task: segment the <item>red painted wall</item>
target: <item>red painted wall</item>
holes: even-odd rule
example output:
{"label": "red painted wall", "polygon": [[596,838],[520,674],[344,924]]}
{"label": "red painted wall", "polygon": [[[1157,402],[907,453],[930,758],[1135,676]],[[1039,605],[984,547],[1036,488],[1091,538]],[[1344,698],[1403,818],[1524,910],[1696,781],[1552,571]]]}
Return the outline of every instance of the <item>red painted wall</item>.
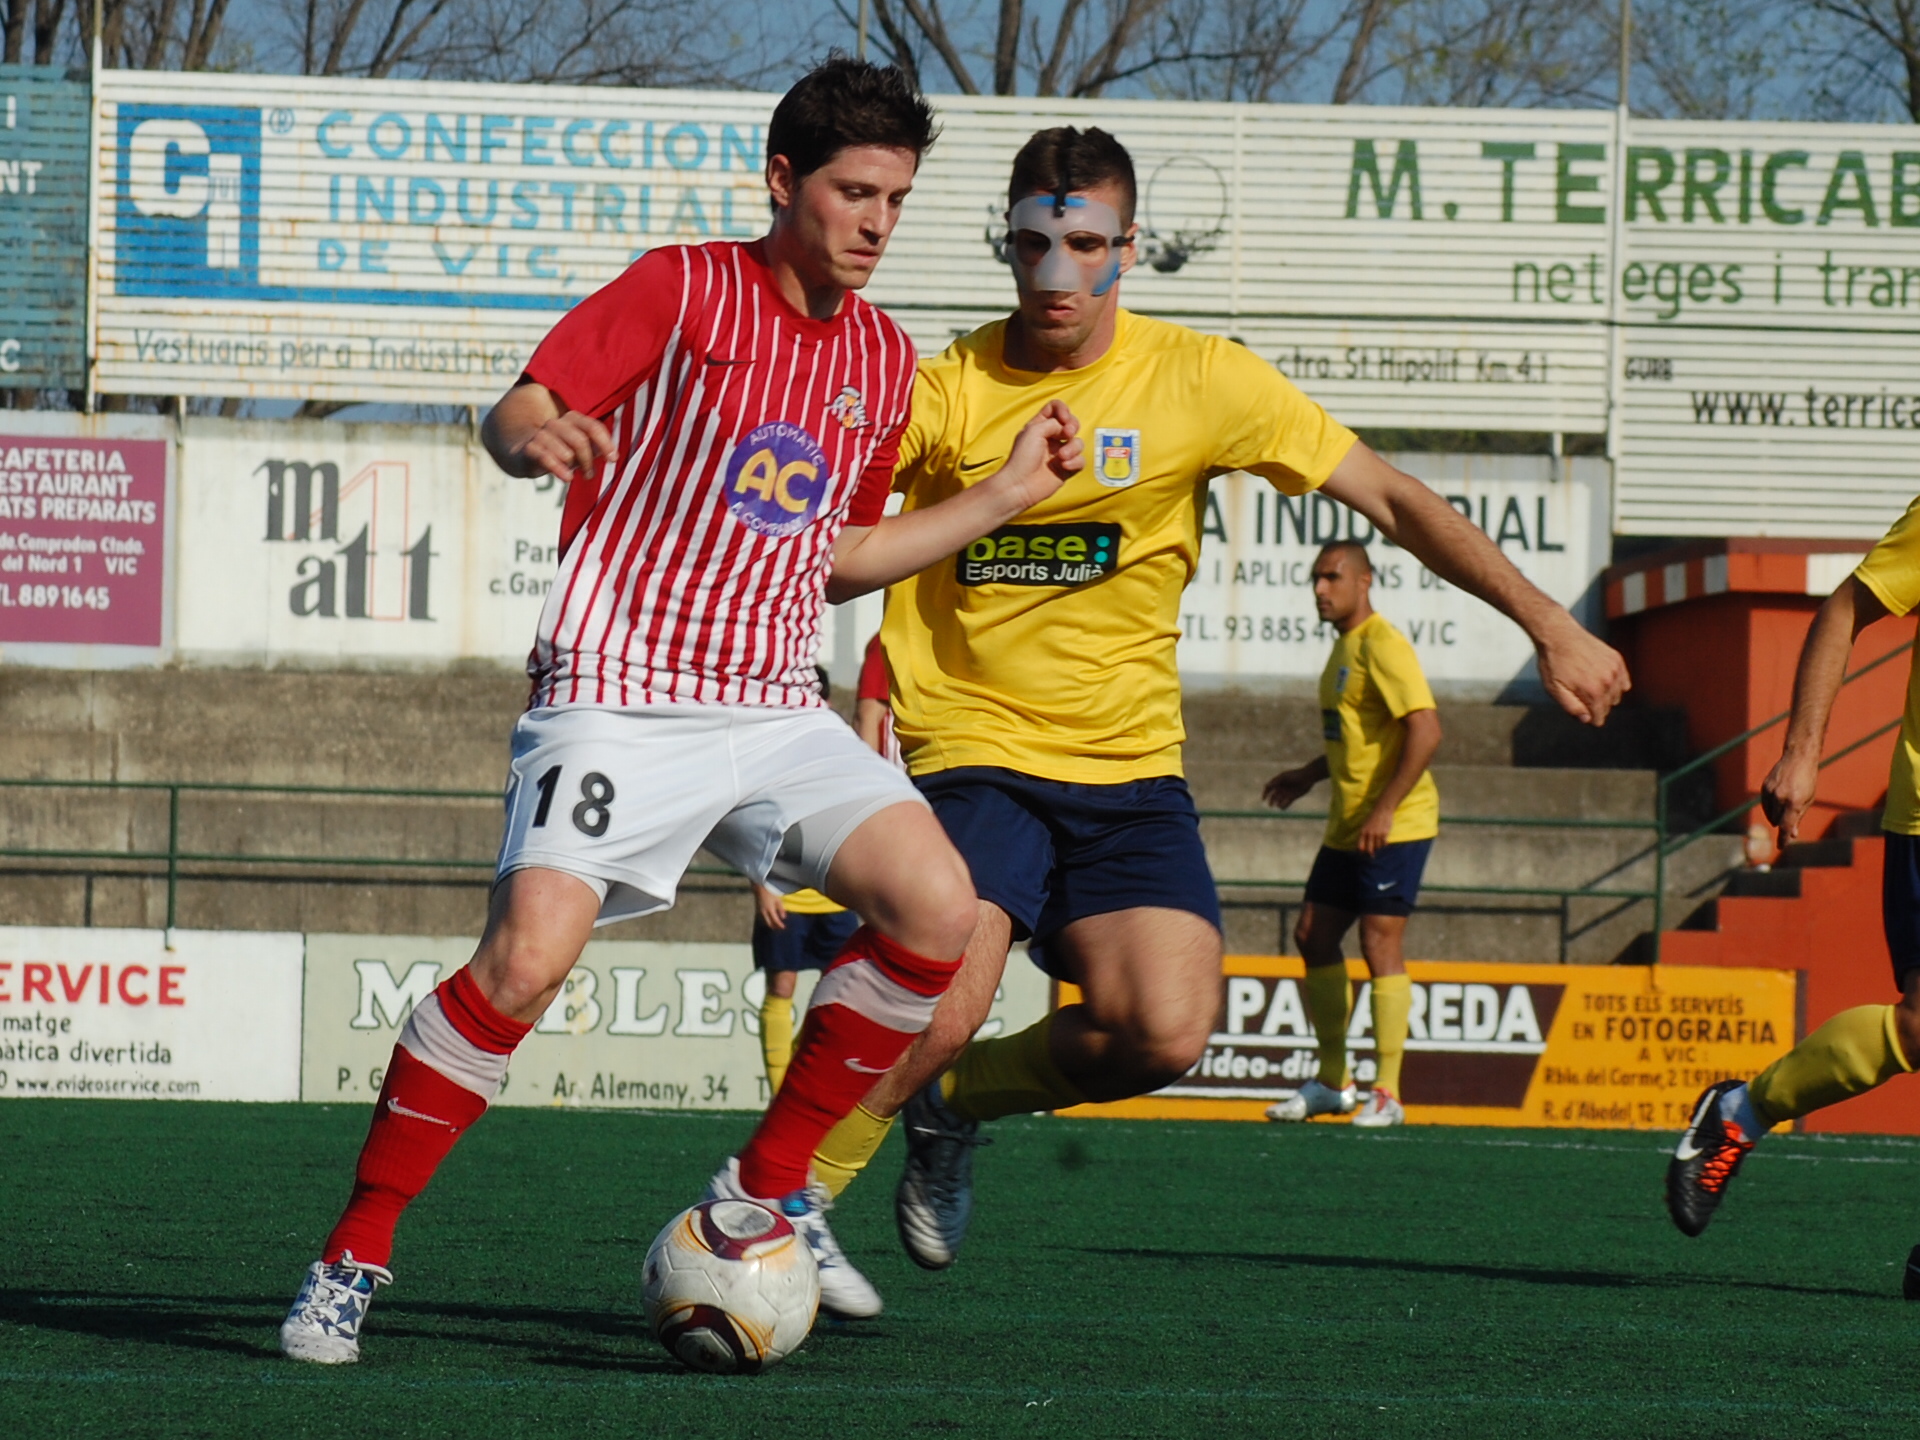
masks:
{"label": "red painted wall", "polygon": [[[1854,840],[1851,866],[1802,870],[1800,898],[1721,898],[1716,931],[1672,931],[1662,938],[1659,957],[1664,963],[1798,969],[1803,972],[1804,1035],[1842,1010],[1860,1005],[1895,1003],[1898,999],[1882,927],[1880,895],[1884,842],[1878,839]],[[1811,1132],[1920,1134],[1920,1079],[1908,1075],[1868,1093],[1805,1118],[1799,1128]]]}
{"label": "red painted wall", "polygon": [[[1771,593],[1731,593],[1661,607],[1611,622],[1614,641],[1628,660],[1636,700],[1681,709],[1687,714],[1689,748],[1699,754],[1789,709],[1799,652],[1820,603],[1819,597]],[[1803,840],[1823,836],[1840,813],[1879,807],[1885,796],[1889,761],[1898,735],[1891,732],[1830,766],[1822,773],[1819,799],[1801,830]],[[1903,713],[1909,662],[1895,659],[1842,690],[1829,730],[1825,753],[1832,754]],[[1715,763],[1716,807],[1723,812],[1755,793],[1780,754],[1785,734],[1784,722]],[[1849,672],[1914,639],[1915,615],[1872,625],[1855,643]],[[1793,558],[1753,556],[1755,562]]]}

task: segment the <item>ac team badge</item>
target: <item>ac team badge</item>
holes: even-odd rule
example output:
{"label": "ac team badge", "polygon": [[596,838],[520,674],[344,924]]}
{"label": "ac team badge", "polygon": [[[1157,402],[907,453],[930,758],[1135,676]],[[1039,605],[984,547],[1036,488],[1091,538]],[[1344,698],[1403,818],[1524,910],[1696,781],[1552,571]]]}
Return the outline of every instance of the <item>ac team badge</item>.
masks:
{"label": "ac team badge", "polygon": [[757,534],[774,538],[792,536],[815,521],[830,478],[826,456],[816,438],[800,426],[778,421],[760,425],[735,445],[724,471],[724,499],[729,510],[739,522]]}
{"label": "ac team badge", "polygon": [[1139,429],[1101,429],[1095,430],[1095,476],[1104,487],[1123,488],[1137,482],[1141,472],[1141,442]]}

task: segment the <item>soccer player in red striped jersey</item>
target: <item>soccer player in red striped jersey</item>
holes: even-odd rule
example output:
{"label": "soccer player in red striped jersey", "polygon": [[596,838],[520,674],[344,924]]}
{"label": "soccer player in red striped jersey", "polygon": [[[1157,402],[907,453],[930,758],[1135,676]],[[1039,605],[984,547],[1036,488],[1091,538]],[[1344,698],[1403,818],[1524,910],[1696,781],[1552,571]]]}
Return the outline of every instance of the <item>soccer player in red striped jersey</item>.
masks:
{"label": "soccer player in red striped jersey", "polygon": [[784,1084],[746,1148],[713,1180],[714,1193],[758,1199],[786,1213],[821,1261],[823,1307],[849,1317],[878,1313],[879,1296],[838,1252],[808,1165],[817,1143],[920,1033],[958,966],[977,913],[967,868],[912,785],[824,706],[813,675],[822,605],[888,585],[959,549],[1050,495],[1081,465],[1077,423],[1063,404],[1040,410],[995,476],[913,516],[881,518],[914,381],[914,349],[896,325],[856,296],[881,258],[933,131],[931,110],[899,72],[836,56],[803,78],[775,109],[766,140],[774,223],[761,241],[654,249],[559,321],[487,421],[483,439],[507,473],[568,480],[560,563],[529,662],[533,695],[513,734],[506,825],[486,930],[473,959],[411,1011],[392,1056],[346,1210],[311,1267],[280,1334],[287,1355],[321,1363],[352,1362],[373,1290],[386,1281],[396,1221],[461,1134],[483,1114],[516,1046],[552,1001],[596,925],[666,909],[699,846],[779,890],[817,887],[867,920],[820,980]]}

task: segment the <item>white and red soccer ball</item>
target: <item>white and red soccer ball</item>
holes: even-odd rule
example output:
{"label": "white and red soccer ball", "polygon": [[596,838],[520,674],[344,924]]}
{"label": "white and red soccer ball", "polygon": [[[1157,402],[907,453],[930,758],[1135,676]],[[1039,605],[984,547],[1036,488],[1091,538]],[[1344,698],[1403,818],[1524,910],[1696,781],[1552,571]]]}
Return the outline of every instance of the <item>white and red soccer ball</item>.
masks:
{"label": "white and red soccer ball", "polygon": [[644,1314],[650,1330],[669,1352],[691,1368],[714,1373],[754,1373],[775,1365],[803,1343],[814,1323],[820,1296],[818,1273],[811,1251],[786,1218],[761,1205],[746,1200],[707,1200],[681,1213],[663,1229],[648,1251],[644,1272]]}

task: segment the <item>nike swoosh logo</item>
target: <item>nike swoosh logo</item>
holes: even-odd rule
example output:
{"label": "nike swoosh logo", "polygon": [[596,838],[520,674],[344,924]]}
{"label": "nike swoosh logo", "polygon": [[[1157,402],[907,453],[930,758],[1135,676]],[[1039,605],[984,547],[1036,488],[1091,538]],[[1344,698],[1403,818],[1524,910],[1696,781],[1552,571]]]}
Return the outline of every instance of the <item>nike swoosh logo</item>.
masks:
{"label": "nike swoosh logo", "polygon": [[1677,1160],[1687,1161],[1697,1157],[1701,1152],[1699,1148],[1691,1144],[1690,1140],[1683,1136],[1674,1153]]}
{"label": "nike swoosh logo", "polygon": [[1378,883],[1375,888],[1380,891],[1384,891],[1392,888],[1395,882],[1391,882]]}
{"label": "nike swoosh logo", "polygon": [[450,1122],[412,1109],[403,1105],[395,1099],[390,1097],[387,1103],[388,1109],[394,1114],[425,1121],[452,1129],[457,1128]]}
{"label": "nike swoosh logo", "polygon": [[709,355],[705,358],[706,364],[714,366],[732,366],[743,365],[752,363],[752,357],[738,358],[728,358]]}
{"label": "nike swoosh logo", "polygon": [[879,1075],[887,1074],[890,1067],[874,1067],[868,1066],[852,1058],[847,1058],[844,1063],[848,1069],[861,1073]]}

